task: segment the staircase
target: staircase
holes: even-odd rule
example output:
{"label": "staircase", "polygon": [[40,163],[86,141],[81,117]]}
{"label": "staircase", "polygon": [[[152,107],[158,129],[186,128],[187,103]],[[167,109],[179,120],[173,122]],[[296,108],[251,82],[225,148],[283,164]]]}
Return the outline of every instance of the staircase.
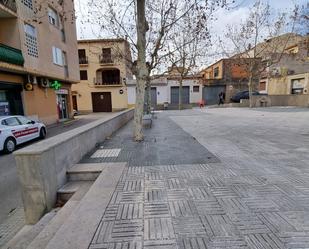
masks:
{"label": "staircase", "polygon": [[[95,207],[101,201],[96,198],[102,190],[106,189],[105,182],[110,186],[115,187],[126,163],[100,163],[96,164],[77,164],[67,172],[68,183],[59,189],[57,195],[57,208],[47,214],[36,224],[32,226],[28,225],[23,228],[3,249],[33,249],[56,248],[71,248],[77,249],[76,246],[63,247],[55,244],[64,242],[59,241],[59,237],[66,236],[70,236],[70,230],[77,229],[82,233],[81,237],[85,232],[82,227],[74,224],[79,223],[85,218],[84,229],[93,232],[87,226],[87,222],[91,224],[91,227],[96,227],[102,212],[104,205],[94,211],[88,206]],[[103,203],[108,202],[114,189],[104,190],[104,197],[106,194],[106,201],[104,198]],[[90,214],[94,219],[84,217]],[[108,182],[113,178],[114,182]],[[84,239],[82,241],[88,241]]]}

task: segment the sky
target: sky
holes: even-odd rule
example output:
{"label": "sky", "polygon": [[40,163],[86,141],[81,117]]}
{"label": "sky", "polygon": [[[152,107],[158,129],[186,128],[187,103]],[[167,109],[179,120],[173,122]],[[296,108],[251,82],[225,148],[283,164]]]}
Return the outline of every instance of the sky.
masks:
{"label": "sky", "polygon": [[[236,25],[247,18],[250,8],[255,1],[253,0],[235,0],[235,6],[229,10],[221,9],[216,12],[216,20],[212,24],[210,28],[213,37],[222,37],[225,32],[226,34],[226,26],[229,24],[234,24]],[[77,20],[77,27],[78,39],[91,39],[98,38],[98,27],[91,25],[87,24],[87,12],[88,14],[87,2],[90,0],[75,0],[75,5]],[[296,5],[294,4],[301,5],[307,4],[308,0],[264,0],[264,2],[268,2],[274,12],[281,12],[291,10]],[[219,47],[212,47],[213,53],[209,53],[209,62],[219,59],[223,55],[218,55]],[[111,37],[100,37],[103,38],[113,38]]]}

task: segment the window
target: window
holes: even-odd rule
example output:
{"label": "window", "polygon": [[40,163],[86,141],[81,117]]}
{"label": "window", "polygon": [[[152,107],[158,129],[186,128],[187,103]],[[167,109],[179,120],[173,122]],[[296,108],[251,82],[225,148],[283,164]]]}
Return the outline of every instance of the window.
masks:
{"label": "window", "polygon": [[87,70],[81,70],[80,73],[80,79],[83,80],[88,80],[88,77]]}
{"label": "window", "polygon": [[20,124],[24,125],[29,124],[31,124],[32,121],[31,120],[26,118],[22,116],[20,117],[18,117],[18,119],[20,123]]}
{"label": "window", "polygon": [[260,82],[259,89],[259,91],[265,91],[266,89],[266,82]]}
{"label": "window", "polygon": [[33,26],[28,24],[24,24],[25,36],[25,44],[27,48],[27,52],[29,56],[38,57],[37,37],[37,35],[36,28]]}
{"label": "window", "polygon": [[218,77],[219,75],[219,68],[217,67],[215,68],[214,69],[214,78]]}
{"label": "window", "polygon": [[62,51],[62,57],[64,69],[65,77],[69,77],[69,71],[67,61],[67,55],[65,51]]}
{"label": "window", "polygon": [[66,41],[65,31],[63,27],[61,30],[61,37],[63,42],[67,42]]}
{"label": "window", "polygon": [[4,91],[0,91],[0,103],[2,101],[6,101],[7,100],[6,97],[6,93]]}
{"label": "window", "polygon": [[58,15],[56,11],[50,8],[48,8],[48,15],[49,23],[57,27],[59,26],[59,20]]}
{"label": "window", "polygon": [[64,58],[62,50],[56,47],[52,47],[53,59],[53,63],[57,65],[62,66],[64,65]]}
{"label": "window", "polygon": [[103,48],[102,50],[102,54],[100,60],[101,63],[110,63],[114,62],[112,60],[111,48]]}
{"label": "window", "polygon": [[22,3],[26,6],[31,9],[33,9],[33,5],[32,0],[21,0]]}
{"label": "window", "polygon": [[193,86],[193,92],[199,92],[199,86]]}
{"label": "window", "polygon": [[4,125],[9,126],[16,126],[20,125],[19,120],[18,122],[17,118],[13,117],[14,118],[9,118],[4,120]]}
{"label": "window", "polygon": [[84,49],[78,49],[79,63],[80,64],[88,64],[88,61],[86,55],[86,50]]}
{"label": "window", "polygon": [[305,82],[305,78],[301,78],[299,79],[294,79],[291,81],[292,85],[292,94],[303,94],[304,92]]}

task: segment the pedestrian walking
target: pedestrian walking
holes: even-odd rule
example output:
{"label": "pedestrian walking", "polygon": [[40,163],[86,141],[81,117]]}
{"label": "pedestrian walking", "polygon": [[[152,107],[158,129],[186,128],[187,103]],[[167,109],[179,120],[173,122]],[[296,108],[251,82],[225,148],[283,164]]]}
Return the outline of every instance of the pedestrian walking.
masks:
{"label": "pedestrian walking", "polygon": [[224,104],[225,94],[224,92],[220,92],[219,95],[219,101],[218,105],[220,106],[222,104],[223,105]]}

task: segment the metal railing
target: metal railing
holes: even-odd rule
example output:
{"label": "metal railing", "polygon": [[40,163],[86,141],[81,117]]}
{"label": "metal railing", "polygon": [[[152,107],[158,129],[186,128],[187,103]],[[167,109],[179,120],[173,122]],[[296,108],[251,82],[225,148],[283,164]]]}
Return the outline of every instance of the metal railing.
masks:
{"label": "metal railing", "polygon": [[122,80],[120,80],[116,82],[103,82],[103,81],[102,79],[94,78],[93,82],[95,86],[104,86],[108,85],[109,86],[113,85],[117,85],[117,86],[122,84],[121,81]]}
{"label": "metal railing", "polygon": [[88,64],[88,57],[79,57],[79,64]]}
{"label": "metal railing", "polygon": [[113,59],[111,57],[107,57],[102,55],[99,55],[99,62],[102,64],[112,64],[113,63]]}
{"label": "metal railing", "polygon": [[16,13],[17,11],[16,1],[14,0],[0,0],[0,5],[2,5]]}

